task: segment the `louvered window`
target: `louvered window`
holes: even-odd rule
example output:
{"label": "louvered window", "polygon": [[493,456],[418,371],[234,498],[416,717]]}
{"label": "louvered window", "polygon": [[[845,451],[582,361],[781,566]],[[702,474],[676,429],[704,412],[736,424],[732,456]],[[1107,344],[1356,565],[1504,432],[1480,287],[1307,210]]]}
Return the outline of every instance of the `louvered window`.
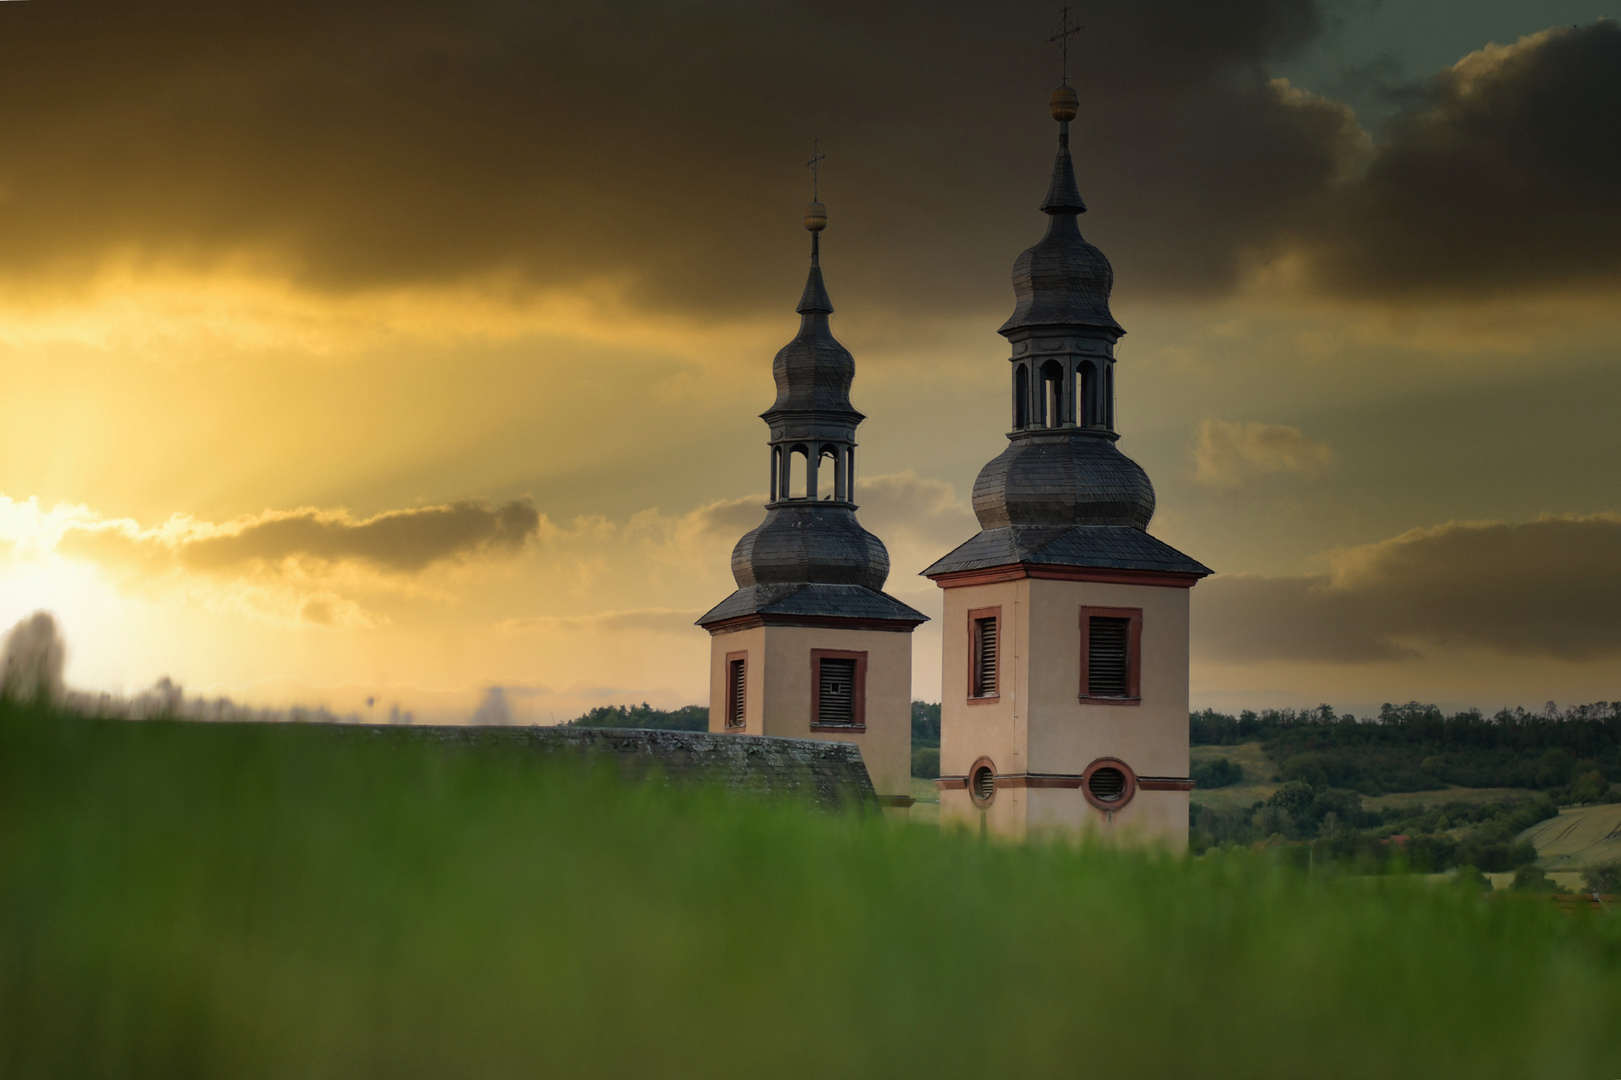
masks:
{"label": "louvered window", "polygon": [[973,619],[972,682],[972,697],[993,697],[998,695],[998,617]]}
{"label": "louvered window", "polygon": [[1089,620],[1088,662],[1087,671],[1088,679],[1087,694],[1094,697],[1128,697],[1130,689],[1130,618],[1092,616]]}
{"label": "louvered window", "polygon": [[1093,771],[1088,781],[1088,789],[1095,798],[1102,802],[1111,803],[1120,801],[1125,794],[1126,780],[1124,773],[1120,769],[1110,766],[1104,766]]}
{"label": "louvered window", "polygon": [[727,674],[726,723],[727,727],[743,727],[746,723],[745,705],[746,677],[746,658],[729,659]]}
{"label": "louvered window", "polygon": [[851,725],[855,723],[856,660],[823,658],[819,666],[818,723],[825,725]]}

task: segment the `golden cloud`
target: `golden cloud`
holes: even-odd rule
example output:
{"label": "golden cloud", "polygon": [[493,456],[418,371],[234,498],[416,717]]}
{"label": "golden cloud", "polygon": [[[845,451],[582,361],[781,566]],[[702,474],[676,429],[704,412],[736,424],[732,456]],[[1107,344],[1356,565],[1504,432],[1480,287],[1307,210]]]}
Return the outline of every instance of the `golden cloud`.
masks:
{"label": "golden cloud", "polygon": [[1312,479],[1335,458],[1328,444],[1307,439],[1296,427],[1250,421],[1236,423],[1206,418],[1194,432],[1191,447],[1194,464],[1194,481],[1211,487],[1233,487],[1259,475],[1291,475]]}

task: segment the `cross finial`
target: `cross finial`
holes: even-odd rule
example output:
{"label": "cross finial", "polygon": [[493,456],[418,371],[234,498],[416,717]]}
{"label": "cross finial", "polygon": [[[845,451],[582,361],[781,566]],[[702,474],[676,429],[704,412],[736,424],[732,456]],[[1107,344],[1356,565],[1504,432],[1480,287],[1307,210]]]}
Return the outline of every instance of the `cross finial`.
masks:
{"label": "cross finial", "polygon": [[819,150],[819,139],[813,139],[813,155],[806,164],[813,174],[813,200],[819,200],[819,165],[827,156]]}
{"label": "cross finial", "polygon": [[1068,14],[1070,9],[1068,5],[1062,8],[1061,20],[1057,28],[1049,38],[1050,42],[1058,43],[1061,51],[1062,65],[1062,85],[1067,85],[1067,64],[1070,41],[1080,31],[1081,27],[1078,23],[1072,23]]}

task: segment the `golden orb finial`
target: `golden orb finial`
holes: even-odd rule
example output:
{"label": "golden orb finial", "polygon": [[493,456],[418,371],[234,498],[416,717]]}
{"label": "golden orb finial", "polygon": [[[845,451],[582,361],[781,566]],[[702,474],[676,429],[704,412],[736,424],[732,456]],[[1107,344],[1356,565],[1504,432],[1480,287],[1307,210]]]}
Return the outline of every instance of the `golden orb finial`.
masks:
{"label": "golden orb finial", "polygon": [[1053,91],[1050,102],[1051,110],[1054,119],[1060,122],[1067,122],[1074,119],[1078,110],[1078,97],[1074,89],[1064,84]]}
{"label": "golden orb finial", "polygon": [[805,228],[809,231],[818,232],[824,229],[827,223],[827,215],[825,206],[819,201],[813,201],[807,205],[804,218]]}

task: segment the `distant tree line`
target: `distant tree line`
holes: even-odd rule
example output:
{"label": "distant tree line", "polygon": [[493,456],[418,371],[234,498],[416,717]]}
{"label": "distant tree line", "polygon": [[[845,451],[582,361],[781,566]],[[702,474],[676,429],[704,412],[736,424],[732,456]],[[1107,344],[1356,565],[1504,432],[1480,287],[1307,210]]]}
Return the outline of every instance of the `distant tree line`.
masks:
{"label": "distant tree line", "polygon": [[567,722],[564,726],[587,727],[631,728],[690,731],[707,731],[709,722],[708,706],[690,705],[674,710],[655,709],[645,702],[639,705],[601,706],[590,710],[581,716]]}
{"label": "distant tree line", "polygon": [[1436,706],[1412,702],[1405,705],[1383,705],[1377,717],[1361,718],[1337,712],[1326,704],[1311,710],[1244,711],[1236,716],[1207,709],[1190,715],[1190,742],[1195,745],[1231,745],[1258,740],[1279,770],[1273,780],[1305,782],[1311,786],[1353,790],[1368,796],[1439,789],[1446,786],[1535,788],[1548,792],[1560,803],[1593,802],[1610,798],[1610,784],[1621,778],[1621,702],[1600,702],[1559,711],[1551,705],[1541,713],[1505,709],[1489,717],[1476,709],[1446,715]]}

